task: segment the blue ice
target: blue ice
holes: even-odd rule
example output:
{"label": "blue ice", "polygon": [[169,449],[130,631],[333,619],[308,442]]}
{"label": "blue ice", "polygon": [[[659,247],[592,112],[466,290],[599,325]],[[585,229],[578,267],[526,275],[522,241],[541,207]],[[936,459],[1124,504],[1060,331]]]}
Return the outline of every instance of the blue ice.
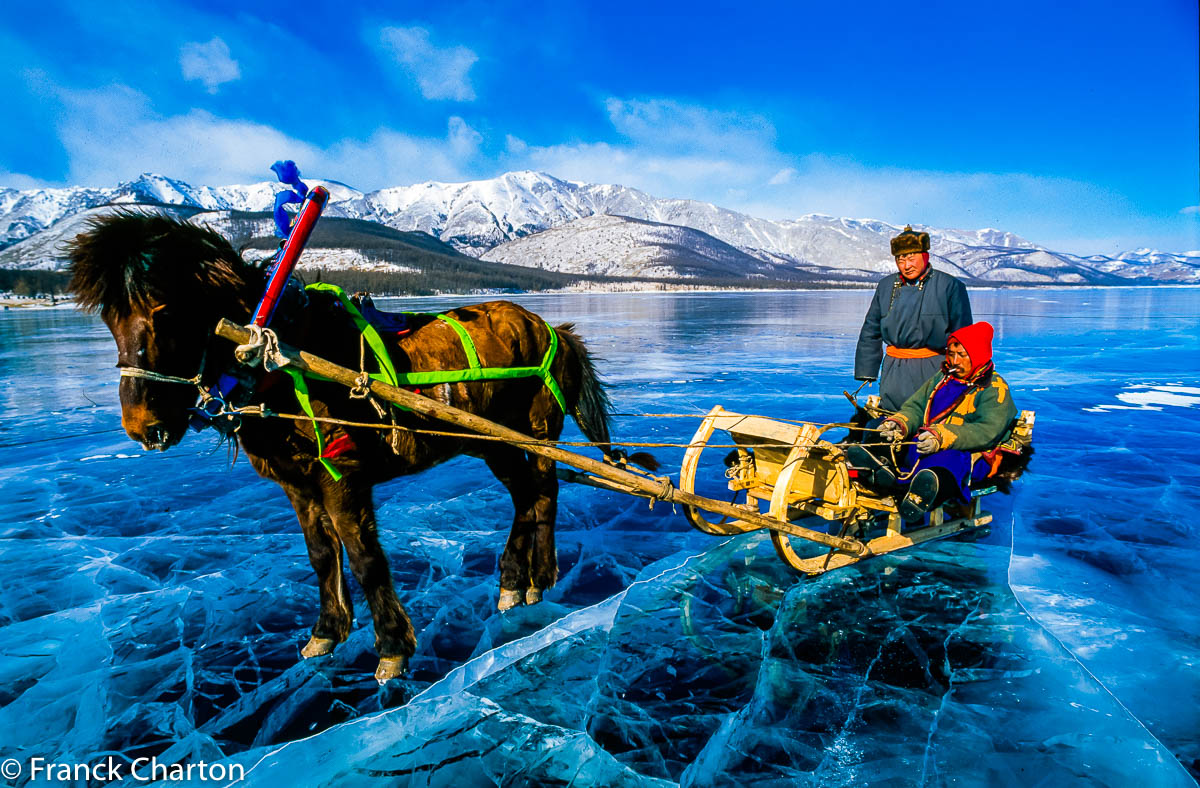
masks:
{"label": "blue ice", "polygon": [[[95,760],[109,753],[184,763],[220,761],[245,767],[248,784],[417,784],[734,785],[747,784],[1189,785],[1200,771],[1196,540],[1200,371],[1197,289],[973,290],[974,312],[998,325],[997,363],[1022,407],[1038,411],[1036,460],[1014,496],[987,499],[997,518],[990,536],[877,559],[807,582],[789,574],[760,533],[725,540],[693,531],[670,508],[587,488],[563,488],[559,532],[560,582],[541,605],[497,614],[497,560],[511,515],[504,489],[470,458],[376,489],[379,517],[398,590],[421,634],[409,677],[377,689],[369,617],[360,601],[354,634],[331,658],[303,663],[297,655],[315,615],[316,590],[298,527],[283,494],[202,434],[163,454],[145,454],[120,431],[112,339],[96,319],[61,310],[0,313],[0,483],[6,505],[0,515],[0,757]],[[845,419],[853,344],[868,292],[523,296],[516,299],[553,321],[574,320],[602,363],[621,413],[702,413],[716,404],[775,417]],[[615,432],[626,439],[687,442],[695,421],[621,416]],[[718,452],[711,452],[706,494],[724,496]],[[436,309],[476,299],[406,299],[405,308]],[[657,450],[666,465],[679,465],[679,451]]]}

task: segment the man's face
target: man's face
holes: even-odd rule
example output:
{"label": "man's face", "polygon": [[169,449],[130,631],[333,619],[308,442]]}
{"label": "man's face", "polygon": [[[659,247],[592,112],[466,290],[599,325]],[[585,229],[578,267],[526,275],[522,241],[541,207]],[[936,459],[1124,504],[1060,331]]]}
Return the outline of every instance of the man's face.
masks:
{"label": "man's face", "polygon": [[902,276],[907,279],[914,279],[920,275],[924,269],[928,261],[928,253],[923,252],[901,255],[896,257],[896,263],[899,271]]}
{"label": "man's face", "polygon": [[972,362],[963,345],[956,340],[950,340],[947,346],[946,359],[947,366],[954,377],[965,380],[972,370]]}

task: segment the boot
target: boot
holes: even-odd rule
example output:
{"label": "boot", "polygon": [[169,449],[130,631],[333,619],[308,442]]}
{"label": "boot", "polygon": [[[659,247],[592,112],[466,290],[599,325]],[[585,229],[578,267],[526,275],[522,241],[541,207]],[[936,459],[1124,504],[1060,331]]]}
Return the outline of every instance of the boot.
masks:
{"label": "boot", "polygon": [[916,473],[912,479],[907,493],[898,508],[901,518],[906,522],[911,523],[919,521],[924,518],[934,506],[939,490],[939,482],[937,474],[931,469],[926,468]]}
{"label": "boot", "polygon": [[866,485],[871,488],[886,491],[893,489],[896,484],[896,477],[893,471],[884,465],[877,457],[860,445],[852,444],[846,447],[847,460],[851,466],[865,472],[862,478]]}

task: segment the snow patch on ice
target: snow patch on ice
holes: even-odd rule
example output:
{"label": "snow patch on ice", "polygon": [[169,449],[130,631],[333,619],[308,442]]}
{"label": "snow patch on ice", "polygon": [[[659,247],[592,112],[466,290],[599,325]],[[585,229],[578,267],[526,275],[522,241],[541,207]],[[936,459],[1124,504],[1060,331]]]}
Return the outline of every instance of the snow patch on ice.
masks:
{"label": "snow patch on ice", "polygon": [[1084,409],[1087,411],[1096,412],[1108,410],[1150,410],[1161,411],[1163,406],[1190,408],[1200,406],[1200,388],[1176,385],[1158,385],[1146,387],[1135,387],[1131,390],[1120,392],[1116,397],[1126,405],[1106,404]]}

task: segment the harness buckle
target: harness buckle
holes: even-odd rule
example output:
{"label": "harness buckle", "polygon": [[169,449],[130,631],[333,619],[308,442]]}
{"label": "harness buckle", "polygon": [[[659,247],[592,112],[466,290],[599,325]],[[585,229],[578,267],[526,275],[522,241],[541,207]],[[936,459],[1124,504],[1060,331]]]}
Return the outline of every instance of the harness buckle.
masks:
{"label": "harness buckle", "polygon": [[234,367],[222,374],[217,383],[205,391],[201,390],[196,404],[189,410],[193,415],[190,421],[192,429],[198,432],[209,426],[217,427],[223,434],[227,434],[230,422],[236,419],[236,410],[248,404],[253,394],[256,381],[248,369]]}

